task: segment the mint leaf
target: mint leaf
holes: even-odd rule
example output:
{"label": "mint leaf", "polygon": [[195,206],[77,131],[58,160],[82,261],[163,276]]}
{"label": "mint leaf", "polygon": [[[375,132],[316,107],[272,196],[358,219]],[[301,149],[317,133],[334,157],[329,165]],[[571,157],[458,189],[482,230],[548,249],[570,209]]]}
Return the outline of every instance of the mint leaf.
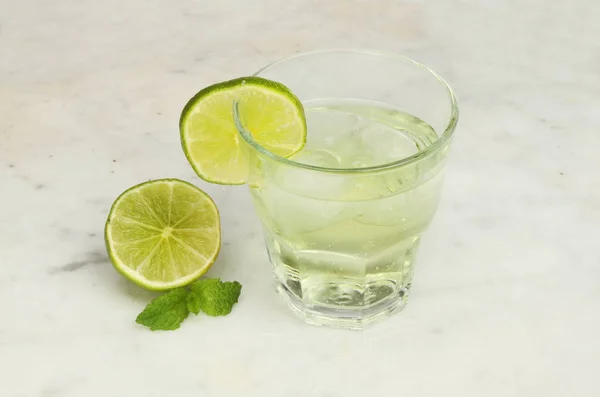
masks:
{"label": "mint leaf", "polygon": [[153,330],[174,330],[179,328],[182,321],[186,319],[189,313],[188,307],[186,304],[186,298],[189,292],[184,288],[176,288],[165,293],[159,296],[149,303],[145,309],[140,313],[136,319],[136,323],[143,325]]}
{"label": "mint leaf", "polygon": [[241,292],[241,284],[236,281],[232,282],[222,282],[218,279],[202,279],[190,285],[190,294],[195,295],[194,304],[198,304],[200,309],[207,314],[211,316],[223,316],[229,314],[234,306],[238,301],[239,296]]}
{"label": "mint leaf", "polygon": [[190,312],[198,314],[201,310],[210,316],[223,316],[229,314],[237,302],[241,292],[241,284],[237,282],[222,282],[218,279],[202,279],[187,287],[177,288],[169,291],[155,298],[136,318],[136,322],[153,330],[174,330],[179,328],[181,323],[187,318]]}
{"label": "mint leaf", "polygon": [[199,314],[199,313],[201,309],[201,305],[200,296],[197,294],[191,292],[187,294],[186,303],[188,310],[196,315]]}

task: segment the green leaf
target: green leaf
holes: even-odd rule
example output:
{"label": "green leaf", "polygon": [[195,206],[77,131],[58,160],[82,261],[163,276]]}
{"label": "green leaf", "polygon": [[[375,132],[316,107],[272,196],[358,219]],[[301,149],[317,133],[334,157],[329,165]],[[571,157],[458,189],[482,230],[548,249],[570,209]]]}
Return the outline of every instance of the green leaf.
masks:
{"label": "green leaf", "polygon": [[201,308],[201,304],[200,297],[199,295],[192,292],[191,292],[187,294],[186,303],[188,310],[196,315],[200,312]]}
{"label": "green leaf", "polygon": [[229,314],[234,306],[238,301],[241,291],[242,285],[236,281],[232,282],[222,282],[218,279],[201,279],[190,286],[190,293],[197,297],[194,302],[198,302],[200,309],[207,314],[213,316],[223,316]]}
{"label": "green leaf", "polygon": [[176,288],[165,293],[159,296],[149,303],[145,309],[140,313],[136,319],[136,323],[143,325],[153,330],[174,330],[179,328],[182,321],[186,319],[189,313],[188,307],[186,304],[186,298],[189,292],[184,288]]}

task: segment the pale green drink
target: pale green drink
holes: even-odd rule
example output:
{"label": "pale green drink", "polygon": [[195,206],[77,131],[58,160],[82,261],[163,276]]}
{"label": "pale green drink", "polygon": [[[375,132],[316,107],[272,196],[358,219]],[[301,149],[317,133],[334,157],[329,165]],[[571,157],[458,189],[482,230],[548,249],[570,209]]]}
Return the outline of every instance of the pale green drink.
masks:
{"label": "pale green drink", "polygon": [[[391,296],[405,298],[411,283],[414,254],[421,234],[432,218],[437,204],[442,172],[416,186],[410,183],[417,178],[414,169],[388,174],[374,175],[368,178],[341,177],[334,181],[325,176],[321,182],[318,177],[303,170],[284,167],[273,177],[252,183],[251,192],[266,229],[267,247],[278,278],[287,290],[301,299],[318,305],[360,308],[372,306]],[[380,103],[356,100],[323,99],[304,103],[309,134],[307,147],[290,159],[301,163],[330,168],[351,168],[376,166],[416,154],[438,139],[430,126],[418,118]]]}
{"label": "pale green drink", "polygon": [[[277,279],[277,289],[290,306],[308,322],[356,329],[405,306],[412,283],[415,256],[422,234],[432,220],[438,204],[444,165],[454,125],[443,136],[431,124],[440,120],[428,116],[438,113],[437,106],[449,107],[444,102],[426,101],[419,97],[428,86],[408,82],[406,90],[396,92],[384,78],[389,71],[417,69],[415,80],[421,76],[432,79],[431,71],[406,59],[388,55],[353,52],[334,52],[305,55],[275,64],[258,75],[285,83],[302,99],[307,123],[307,143],[303,149],[288,159],[281,158],[256,145],[247,131],[241,130],[241,135],[250,145],[250,170],[248,184],[260,219],[263,224],[267,251]],[[456,116],[452,105],[445,116]],[[441,80],[434,79],[436,90]]]}

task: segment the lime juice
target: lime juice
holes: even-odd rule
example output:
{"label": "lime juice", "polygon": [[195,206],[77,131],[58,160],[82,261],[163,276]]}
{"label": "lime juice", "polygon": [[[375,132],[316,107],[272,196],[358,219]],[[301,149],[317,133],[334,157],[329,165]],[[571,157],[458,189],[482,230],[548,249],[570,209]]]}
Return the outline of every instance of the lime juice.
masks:
{"label": "lime juice", "polygon": [[[388,301],[392,311],[404,305],[411,285],[414,257],[421,235],[433,217],[439,198],[445,149],[419,159],[419,154],[439,139],[432,127],[422,120],[397,108],[378,102],[356,99],[331,98],[303,102],[308,132],[306,146],[290,158],[294,165],[278,164],[257,160],[250,175],[249,184],[254,201],[264,226],[268,252],[278,280],[280,291],[305,306],[319,307],[319,312],[344,308],[361,311],[361,318],[368,318],[364,312],[380,313]],[[405,161],[407,165],[399,167],[397,163]]]}

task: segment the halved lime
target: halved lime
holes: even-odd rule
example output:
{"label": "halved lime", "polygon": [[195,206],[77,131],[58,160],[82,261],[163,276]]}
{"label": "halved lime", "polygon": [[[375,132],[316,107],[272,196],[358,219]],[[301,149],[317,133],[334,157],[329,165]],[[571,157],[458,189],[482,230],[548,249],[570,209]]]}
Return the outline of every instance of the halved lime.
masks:
{"label": "halved lime", "polygon": [[210,197],[203,191],[191,184],[177,179],[162,179],[142,183],[127,190],[116,199],[111,208],[105,227],[105,239],[107,251],[114,266],[121,274],[138,285],[151,290],[165,290],[189,284],[204,274],[214,262],[219,252],[221,239],[219,214],[216,206]]}
{"label": "halved lime", "polygon": [[247,149],[237,131],[233,116],[233,103],[237,100],[243,113],[245,126],[257,143],[273,153],[283,157],[289,157],[303,148],[306,142],[306,124],[303,107],[299,99],[286,87],[280,83],[257,77],[244,77],[212,85],[199,91],[184,107],[180,120],[180,129],[182,146],[188,160],[197,174],[206,181],[222,184],[244,184],[247,178],[248,166],[248,156]]}

